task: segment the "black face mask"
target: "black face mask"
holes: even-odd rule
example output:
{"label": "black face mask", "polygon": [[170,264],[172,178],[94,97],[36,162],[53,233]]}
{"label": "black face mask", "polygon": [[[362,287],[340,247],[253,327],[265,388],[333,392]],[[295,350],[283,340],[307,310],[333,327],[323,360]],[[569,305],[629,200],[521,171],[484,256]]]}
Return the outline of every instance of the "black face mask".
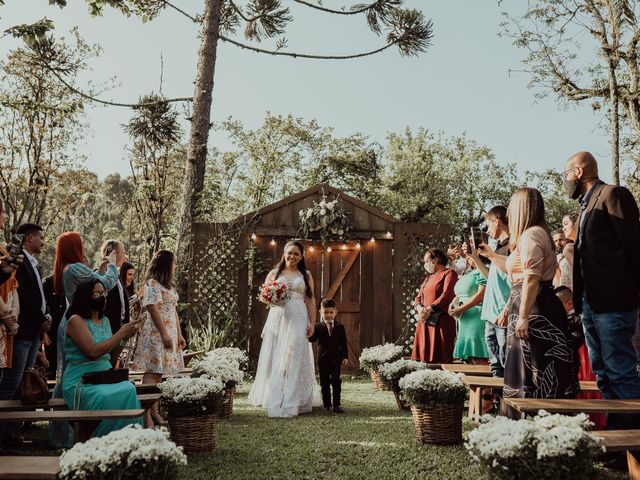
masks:
{"label": "black face mask", "polygon": [[90,306],[91,310],[98,312],[101,315],[104,311],[106,304],[106,299],[103,295],[98,298],[93,298],[92,297]]}
{"label": "black face mask", "polygon": [[580,188],[581,180],[568,180],[564,179],[563,184],[565,191],[568,197],[574,200],[578,199],[581,193]]}

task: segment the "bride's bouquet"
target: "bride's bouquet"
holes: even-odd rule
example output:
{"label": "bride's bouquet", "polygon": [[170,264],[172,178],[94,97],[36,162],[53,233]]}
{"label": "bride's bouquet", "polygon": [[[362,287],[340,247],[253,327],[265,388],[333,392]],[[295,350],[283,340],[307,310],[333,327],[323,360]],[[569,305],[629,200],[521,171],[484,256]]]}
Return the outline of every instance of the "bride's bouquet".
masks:
{"label": "bride's bouquet", "polygon": [[260,293],[258,297],[258,300],[270,307],[273,306],[280,306],[286,302],[290,296],[289,286],[284,282],[276,280],[263,285]]}

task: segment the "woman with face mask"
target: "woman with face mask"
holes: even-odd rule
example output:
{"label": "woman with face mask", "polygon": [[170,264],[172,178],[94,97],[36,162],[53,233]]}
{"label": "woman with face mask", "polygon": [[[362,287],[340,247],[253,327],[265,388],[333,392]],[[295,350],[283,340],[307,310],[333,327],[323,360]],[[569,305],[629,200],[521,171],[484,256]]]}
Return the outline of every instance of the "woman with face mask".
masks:
{"label": "woman with face mask", "polygon": [[[111,368],[110,353],[119,343],[135,333],[137,325],[129,323],[123,326],[112,336],[109,321],[104,314],[106,299],[105,287],[95,278],[77,286],[72,302],[67,313],[68,319],[64,335],[65,349],[65,367],[62,385],[63,398],[69,409],[84,410],[110,410],[139,409],[140,405],[134,384],[126,380],[119,383],[105,384],[85,384],[81,378],[85,374],[104,371]],[[96,437],[102,436],[131,424],[141,424],[141,419],[126,419],[122,420],[103,420],[92,434]]]}
{"label": "woman with face mask", "polygon": [[428,275],[423,282],[415,301],[416,308],[419,318],[416,328],[412,359],[428,363],[453,363],[453,351],[456,334],[455,320],[448,313],[450,304],[455,296],[454,287],[458,279],[456,272],[452,269],[447,267],[448,259],[445,253],[441,249],[431,248],[424,255],[424,267]]}

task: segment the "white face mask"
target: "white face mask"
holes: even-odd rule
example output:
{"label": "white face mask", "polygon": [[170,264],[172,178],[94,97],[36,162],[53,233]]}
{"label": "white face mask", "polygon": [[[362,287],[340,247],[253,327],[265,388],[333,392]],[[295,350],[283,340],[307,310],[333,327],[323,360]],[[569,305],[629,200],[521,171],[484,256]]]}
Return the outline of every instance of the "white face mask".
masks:
{"label": "white face mask", "polygon": [[427,273],[429,274],[433,274],[435,270],[434,265],[432,262],[425,262],[424,265],[424,267]]}
{"label": "white face mask", "polygon": [[467,268],[467,263],[466,259],[462,258],[458,258],[455,262],[454,267],[454,269],[458,275],[462,275],[462,273],[464,273]]}

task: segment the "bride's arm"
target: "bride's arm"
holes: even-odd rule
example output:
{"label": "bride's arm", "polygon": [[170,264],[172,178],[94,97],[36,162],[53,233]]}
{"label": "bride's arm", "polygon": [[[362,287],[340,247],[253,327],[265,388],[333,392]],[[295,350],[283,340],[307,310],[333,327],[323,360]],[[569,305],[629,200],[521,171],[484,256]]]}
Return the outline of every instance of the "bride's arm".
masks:
{"label": "bride's arm", "polygon": [[314,284],[312,276],[310,272],[307,272],[308,277],[308,281],[312,294],[311,298],[305,295],[305,303],[307,307],[310,322],[310,326],[313,327],[316,323],[316,302],[314,294]]}

